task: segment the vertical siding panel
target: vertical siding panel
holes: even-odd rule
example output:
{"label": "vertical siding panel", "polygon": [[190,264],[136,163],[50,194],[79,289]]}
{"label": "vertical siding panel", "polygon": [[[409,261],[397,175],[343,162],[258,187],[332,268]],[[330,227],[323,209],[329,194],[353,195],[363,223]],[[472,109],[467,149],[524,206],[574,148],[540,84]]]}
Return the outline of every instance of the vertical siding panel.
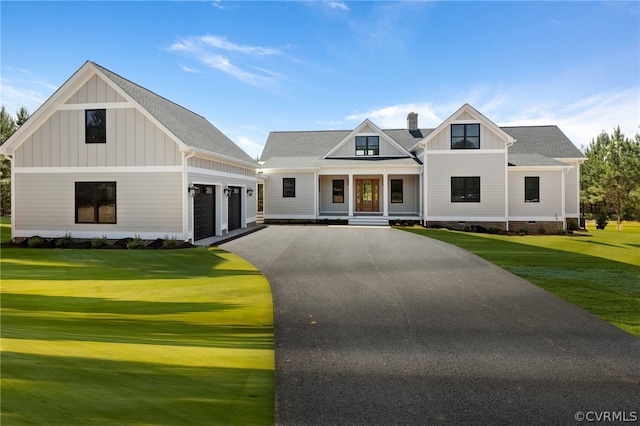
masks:
{"label": "vertical siding panel", "polygon": [[178,149],[178,144],[171,139],[165,135],[166,157],[165,157],[167,164],[176,165],[180,165],[180,155]]}
{"label": "vertical siding panel", "polygon": [[116,102],[116,93],[114,89],[107,85],[106,88],[106,101],[109,102]]}
{"label": "vertical siding panel", "polygon": [[77,111],[77,118],[76,123],[78,134],[78,141],[77,145],[78,149],[78,166],[88,166],[88,152],[87,145],[85,142],[85,111]]}
{"label": "vertical siding panel", "polygon": [[166,144],[164,132],[163,133],[159,127],[155,127],[155,138],[156,152],[155,165],[166,165],[165,158],[165,144]]}
{"label": "vertical siding panel", "polygon": [[69,104],[74,104],[78,103],[78,94],[77,92],[75,93],[69,97],[69,99],[64,103]]}
{"label": "vertical siding panel", "polygon": [[135,150],[135,157],[134,164],[138,166],[143,166],[145,163],[145,118],[140,112],[136,110],[135,138],[134,146]]}
{"label": "vertical siding panel", "polygon": [[126,109],[126,166],[131,166],[135,165],[135,157],[136,127],[136,109]]}
{"label": "vertical siding panel", "polygon": [[51,146],[51,139],[52,127],[51,118],[42,124],[42,136],[41,145],[40,162],[41,166],[46,167],[51,167],[51,157],[52,153]]}
{"label": "vertical siding panel", "polygon": [[116,109],[115,112],[115,139],[114,141],[115,149],[114,149],[116,156],[114,164],[116,166],[126,166],[126,132],[127,118],[125,109]]}
{"label": "vertical siding panel", "polygon": [[79,138],[78,119],[80,112],[74,111],[69,111],[68,117],[69,143],[69,166],[79,166]]}
{"label": "vertical siding panel", "polygon": [[33,135],[33,145],[31,154],[32,162],[32,167],[38,167],[42,166],[42,161],[41,161],[43,149],[42,146],[43,134],[44,126],[41,126]]}
{"label": "vertical siding panel", "polygon": [[93,103],[97,102],[97,76],[94,75],[87,83],[87,102],[89,103]]}
{"label": "vertical siding panel", "polygon": [[59,111],[55,112],[50,119],[51,123],[50,146],[49,165],[55,167],[59,167],[60,165],[61,146],[60,133],[60,127],[61,115]]}
{"label": "vertical siding panel", "polygon": [[116,164],[117,151],[116,130],[116,109],[107,109],[107,126],[106,130],[107,136],[105,165],[110,166],[115,166]]}
{"label": "vertical siding panel", "polygon": [[69,147],[71,143],[69,135],[69,111],[59,111],[59,118],[60,136],[59,134],[60,141],[59,164],[62,167],[68,167],[70,162],[69,159]]}
{"label": "vertical siding panel", "polygon": [[87,84],[85,84],[77,91],[76,96],[76,103],[87,103]]}
{"label": "vertical siding panel", "polygon": [[16,149],[14,157],[14,165],[17,167],[23,167],[24,165],[24,155],[25,157],[24,148],[25,146],[28,141],[27,139],[27,142],[23,144],[19,147]]}
{"label": "vertical siding panel", "polygon": [[96,101],[99,102],[107,102],[107,89],[106,82],[100,78],[99,79],[96,75]]}
{"label": "vertical siding panel", "polygon": [[144,165],[149,166],[155,165],[155,125],[145,118],[145,131],[144,144],[145,148]]}

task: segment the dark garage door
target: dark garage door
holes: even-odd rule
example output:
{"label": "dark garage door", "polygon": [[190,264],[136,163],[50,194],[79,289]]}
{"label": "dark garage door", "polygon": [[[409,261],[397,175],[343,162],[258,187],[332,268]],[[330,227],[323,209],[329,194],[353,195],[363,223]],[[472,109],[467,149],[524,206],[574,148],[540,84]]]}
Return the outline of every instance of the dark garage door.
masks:
{"label": "dark garage door", "polygon": [[215,235],[215,186],[210,186],[198,185],[198,192],[194,200],[194,239],[197,240],[213,236]]}
{"label": "dark garage door", "polygon": [[230,187],[231,191],[232,190],[228,200],[228,230],[231,231],[237,229],[241,227],[241,187]]}

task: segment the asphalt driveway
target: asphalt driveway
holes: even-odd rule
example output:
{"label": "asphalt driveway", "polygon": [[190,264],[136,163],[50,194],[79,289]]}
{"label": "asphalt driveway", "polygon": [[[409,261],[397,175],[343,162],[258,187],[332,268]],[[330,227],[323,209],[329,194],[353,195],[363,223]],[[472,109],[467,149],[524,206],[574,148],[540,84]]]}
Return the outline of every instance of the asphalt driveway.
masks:
{"label": "asphalt driveway", "polygon": [[273,226],[221,246],[251,261],[268,277],[274,297],[276,354],[276,423],[283,425],[327,424],[489,424],[575,424],[608,416],[640,422],[640,340],[631,335],[505,271],[469,253],[448,244],[390,228],[366,228],[307,226]]}

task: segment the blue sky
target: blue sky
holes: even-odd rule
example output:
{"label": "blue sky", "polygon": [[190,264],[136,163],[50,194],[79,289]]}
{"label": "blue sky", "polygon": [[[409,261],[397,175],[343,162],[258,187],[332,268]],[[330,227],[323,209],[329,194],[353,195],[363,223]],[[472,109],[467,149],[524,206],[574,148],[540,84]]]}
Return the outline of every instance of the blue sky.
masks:
{"label": "blue sky", "polygon": [[418,111],[420,127],[435,127],[467,102],[499,125],[557,124],[578,147],[587,144],[603,130],[611,132],[618,124],[629,138],[640,130],[640,2],[344,2],[340,1],[306,2],[146,1],[138,2],[0,2],[1,30],[0,101],[12,114],[23,104],[32,113],[88,59],[204,116],[253,156],[259,155],[270,130],[353,129],[367,117],[383,128],[403,128],[409,111]]}

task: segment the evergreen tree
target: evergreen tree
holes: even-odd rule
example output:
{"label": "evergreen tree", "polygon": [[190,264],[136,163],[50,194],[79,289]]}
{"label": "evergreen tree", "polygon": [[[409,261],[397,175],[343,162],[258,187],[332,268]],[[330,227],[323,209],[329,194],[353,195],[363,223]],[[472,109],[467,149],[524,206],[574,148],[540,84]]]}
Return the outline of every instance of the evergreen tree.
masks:
{"label": "evergreen tree", "polygon": [[585,154],[587,158],[581,168],[582,200],[593,214],[601,210],[615,213],[617,221],[617,229],[620,229],[623,215],[623,210],[636,211],[640,186],[640,135],[636,135],[635,141],[624,137],[618,126],[611,135],[603,131],[588,147]]}
{"label": "evergreen tree", "polygon": [[[11,213],[11,163],[4,155],[0,155],[0,214],[7,215]],[[21,107],[17,113],[17,121],[6,111],[3,105],[0,110],[0,145],[4,143],[20,126],[26,122],[30,115],[25,107]]]}

